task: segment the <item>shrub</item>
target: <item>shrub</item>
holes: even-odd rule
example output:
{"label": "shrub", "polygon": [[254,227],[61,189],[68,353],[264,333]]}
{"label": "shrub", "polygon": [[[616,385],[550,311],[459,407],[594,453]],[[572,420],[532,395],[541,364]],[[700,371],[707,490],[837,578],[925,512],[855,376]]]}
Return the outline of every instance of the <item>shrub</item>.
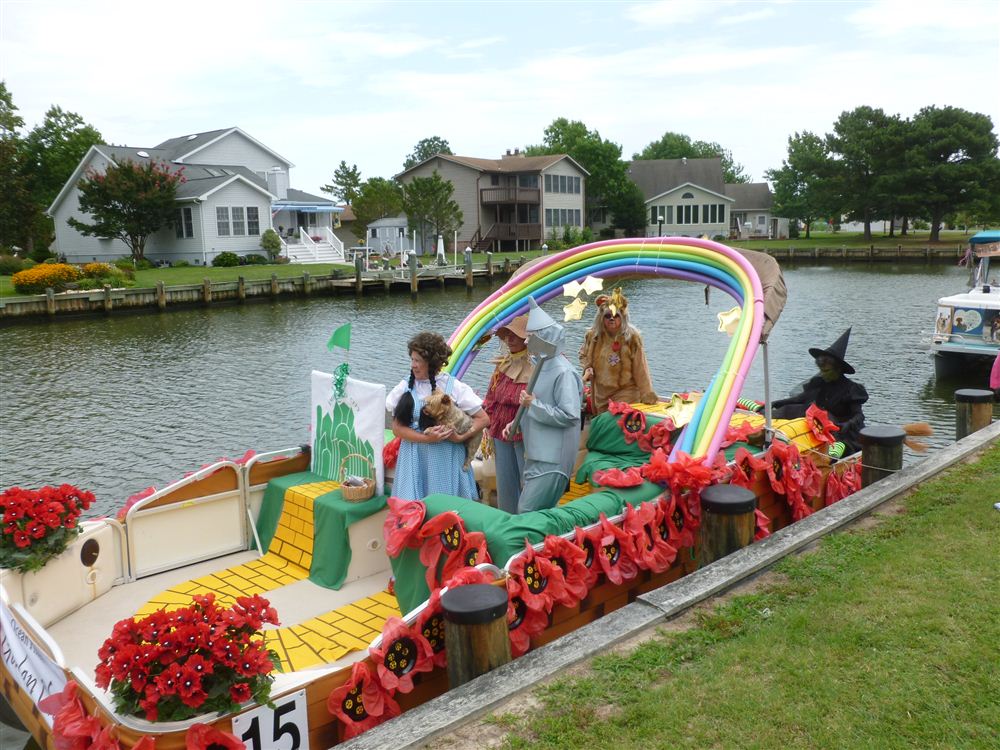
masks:
{"label": "shrub", "polygon": [[272,229],[268,229],[262,234],[260,245],[267,253],[270,258],[277,256],[281,249],[281,241],[279,235]]}
{"label": "shrub", "polygon": [[42,294],[49,286],[57,291],[65,289],[67,283],[76,281],[80,275],[79,270],[74,266],[66,264],[54,264],[44,263],[31,268],[15,273],[12,278],[12,283],[16,291],[22,294]]}
{"label": "shrub", "polygon": [[107,263],[99,262],[86,263],[82,268],[83,276],[90,278],[99,278],[103,276],[108,276],[116,272],[116,268]]}
{"label": "shrub", "polygon": [[225,251],[218,254],[212,261],[212,265],[218,267],[234,267],[240,265],[239,258],[234,252]]}
{"label": "shrub", "polygon": [[178,268],[185,268],[190,267],[191,264],[187,261],[183,260],[178,260],[173,263],[171,267]]}
{"label": "shrub", "polygon": [[48,560],[64,551],[79,533],[77,522],[82,512],[94,502],[94,494],[64,483],[58,487],[47,486],[37,490],[29,490],[13,487],[0,494],[0,507],[5,509],[3,530],[0,534],[0,568],[9,568],[24,572],[40,570]]}
{"label": "shrub", "polygon": [[269,263],[269,259],[263,255],[252,253],[246,255],[243,259],[246,265],[265,265]]}
{"label": "shrub", "polygon": [[4,254],[0,256],[0,275],[8,276],[17,273],[25,268],[24,262],[21,258]]}
{"label": "shrub", "polygon": [[49,251],[46,247],[41,246],[37,246],[29,253],[29,257],[37,263],[43,263],[48,260],[54,258],[55,254]]}

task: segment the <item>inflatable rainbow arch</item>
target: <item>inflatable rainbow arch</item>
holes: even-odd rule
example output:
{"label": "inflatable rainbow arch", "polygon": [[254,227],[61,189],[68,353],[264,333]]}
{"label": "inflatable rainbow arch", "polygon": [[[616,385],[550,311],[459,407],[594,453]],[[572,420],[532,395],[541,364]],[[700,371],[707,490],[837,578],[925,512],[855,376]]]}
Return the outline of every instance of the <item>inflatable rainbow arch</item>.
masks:
{"label": "inflatable rainbow arch", "polygon": [[716,287],[732,296],[741,307],[740,318],[724,359],[699,403],[693,418],[683,430],[673,449],[672,460],[682,451],[711,462],[717,454],[757,348],[764,319],[762,287],[757,274],[748,261],[736,250],[708,240],[678,237],[609,240],[576,247],[541,259],[517,272],[511,279],[474,309],[461,323],[448,341],[454,352],[446,369],[460,379],[475,358],[482,338],[528,310],[528,297],[540,304],[562,293],[564,285],[591,276],[607,279],[666,277],[687,280]]}

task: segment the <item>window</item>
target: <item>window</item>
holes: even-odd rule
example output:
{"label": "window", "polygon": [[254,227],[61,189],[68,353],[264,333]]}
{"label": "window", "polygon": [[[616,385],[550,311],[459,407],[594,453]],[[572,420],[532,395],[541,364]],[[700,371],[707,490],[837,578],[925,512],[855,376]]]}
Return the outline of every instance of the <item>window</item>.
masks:
{"label": "window", "polygon": [[520,175],[518,178],[519,187],[526,188],[538,188],[538,175]]}
{"label": "window", "polygon": [[257,207],[246,207],[247,227],[247,234],[250,236],[257,236],[260,234],[259,221],[259,211]]}
{"label": "window", "polygon": [[574,226],[581,227],[581,209],[573,209],[574,217]]}
{"label": "window", "polygon": [[229,211],[228,207],[217,207],[217,233],[219,237],[230,236]]}
{"label": "window", "polygon": [[649,223],[652,225],[658,222],[659,211],[659,207],[655,206],[650,206],[650,214]]}
{"label": "window", "polygon": [[574,179],[575,183],[575,187],[574,191],[577,195],[581,193],[581,189],[582,181],[580,177],[575,177]]}
{"label": "window", "polygon": [[553,225],[552,218],[552,209],[545,209],[545,223],[548,227]]}
{"label": "window", "polygon": [[694,199],[694,197],[693,193],[689,192],[685,192],[681,197],[683,198],[681,199]]}
{"label": "window", "polygon": [[704,204],[702,207],[702,221],[707,223],[709,221],[709,217],[710,213],[708,204]]}
{"label": "window", "polygon": [[665,224],[673,224],[673,205],[666,205],[666,213]]}
{"label": "window", "polygon": [[709,209],[707,212],[710,218],[710,223],[717,223],[717,205],[712,203],[711,207],[707,206],[704,208]]}
{"label": "window", "polygon": [[568,191],[567,187],[568,177],[565,175],[559,175],[559,193],[567,193]]}
{"label": "window", "polygon": [[371,228],[370,231],[370,237],[374,239],[378,237],[378,235],[377,228]]}
{"label": "window", "polygon": [[231,207],[232,221],[232,232],[234,236],[245,236],[246,232],[244,207]]}
{"label": "window", "polygon": [[692,207],[689,205],[683,207],[684,209],[684,219],[682,223],[688,224],[692,223]]}
{"label": "window", "polygon": [[757,220],[757,225],[760,227],[764,227],[766,224],[766,216],[764,215],[758,215]]}
{"label": "window", "polygon": [[544,177],[544,190],[547,194],[552,192],[552,175],[546,174]]}
{"label": "window", "polygon": [[175,216],[175,231],[177,239],[186,238],[193,238],[193,220],[192,209],[188,207],[176,209]]}
{"label": "window", "polygon": [[499,175],[493,174],[490,178],[490,182],[491,186],[499,186],[500,182],[500,180]]}
{"label": "window", "polygon": [[693,207],[689,207],[692,213],[692,221],[689,223],[695,223],[695,224],[699,223],[699,207],[696,203]]}
{"label": "window", "polygon": [[718,223],[725,223],[725,204],[718,204]]}

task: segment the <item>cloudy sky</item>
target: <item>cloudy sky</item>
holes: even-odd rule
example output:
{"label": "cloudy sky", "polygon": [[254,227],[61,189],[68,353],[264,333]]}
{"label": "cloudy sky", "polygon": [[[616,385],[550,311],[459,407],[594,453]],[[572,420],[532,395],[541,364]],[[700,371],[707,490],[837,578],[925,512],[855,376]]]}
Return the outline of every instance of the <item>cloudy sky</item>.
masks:
{"label": "cloudy sky", "polygon": [[827,134],[840,113],[866,103],[908,117],[926,105],[951,105],[988,114],[1000,128],[1000,2],[885,0],[823,2],[658,0],[654,2],[452,2],[214,1],[0,0],[0,73],[29,128],[40,123],[51,104],[78,113],[112,143],[146,148],[188,133],[237,126],[294,163],[292,186],[316,194],[341,160],[357,164],[364,177],[393,175],[420,138],[443,136],[456,154],[496,158],[507,149],[541,142],[545,127],[558,117],[576,118],[622,146],[626,159],[668,130],[724,145],[757,181],[784,159],[788,135],[805,130]]}

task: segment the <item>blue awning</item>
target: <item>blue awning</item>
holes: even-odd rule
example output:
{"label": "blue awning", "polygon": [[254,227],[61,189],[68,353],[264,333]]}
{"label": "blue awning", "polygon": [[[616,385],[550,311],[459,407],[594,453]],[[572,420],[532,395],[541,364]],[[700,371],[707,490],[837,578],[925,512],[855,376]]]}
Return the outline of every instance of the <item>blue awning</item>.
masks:
{"label": "blue awning", "polygon": [[291,211],[307,213],[343,213],[344,208],[328,204],[323,205],[309,204],[292,204],[279,202],[277,203],[272,203],[272,211],[276,212],[281,211]]}
{"label": "blue awning", "polygon": [[969,244],[987,244],[1000,242],[1000,230],[985,230],[978,233],[969,239]]}

